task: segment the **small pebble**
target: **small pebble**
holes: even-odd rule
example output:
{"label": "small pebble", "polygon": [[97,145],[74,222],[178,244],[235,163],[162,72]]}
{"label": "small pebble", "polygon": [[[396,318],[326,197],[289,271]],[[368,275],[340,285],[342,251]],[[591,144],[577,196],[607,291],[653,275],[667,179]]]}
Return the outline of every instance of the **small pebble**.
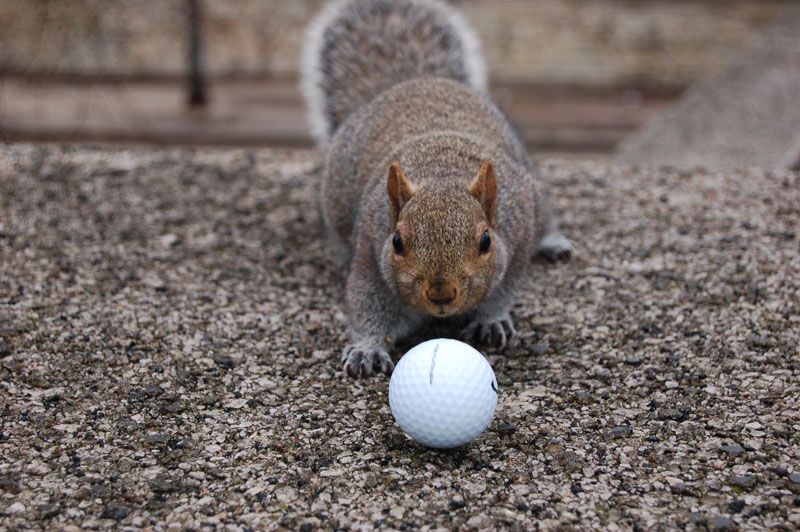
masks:
{"label": "small pebble", "polygon": [[683,482],[680,482],[670,486],[670,492],[680,495],[691,495],[692,493],[691,489]]}
{"label": "small pebble", "polygon": [[730,445],[724,445],[720,447],[720,450],[726,453],[735,457],[742,453],[744,450],[742,447],[736,444]]}
{"label": "small pebble", "polygon": [[455,510],[463,508],[466,506],[464,500],[460,499],[452,499],[449,504],[448,507],[449,505],[450,510]]}
{"label": "small pebble", "polygon": [[119,423],[120,428],[126,431],[132,431],[138,429],[138,424],[135,420],[131,419],[122,419]]}
{"label": "small pebble", "polygon": [[731,484],[737,487],[747,490],[754,488],[757,482],[755,475],[739,475],[731,477]]}
{"label": "small pebble", "polygon": [[728,507],[732,512],[737,513],[741,512],[745,506],[745,501],[741,499],[735,499],[728,502]]}
{"label": "small pebble", "polygon": [[715,529],[728,530],[734,527],[734,523],[730,517],[726,516],[718,516],[713,518],[709,522],[709,527]]}
{"label": "small pebble", "polygon": [[154,397],[159,395],[163,392],[162,388],[158,385],[153,385],[148,387],[144,389],[144,394],[149,397]]}
{"label": "small pebble", "polygon": [[7,478],[0,478],[0,490],[12,493],[18,493],[19,489],[17,482],[14,480],[6,477]]}
{"label": "small pebble", "polygon": [[534,354],[539,355],[543,355],[547,353],[550,348],[550,344],[546,341],[542,341],[544,342],[539,342],[530,347]]}
{"label": "small pebble", "polygon": [[128,401],[132,403],[137,403],[142,402],[146,400],[146,396],[143,392],[138,390],[133,390],[128,395]]}
{"label": "small pebble", "polygon": [[752,333],[748,333],[746,337],[746,341],[748,345],[752,347],[765,348],[771,347],[773,343],[770,338]]}
{"label": "small pebble", "polygon": [[629,435],[631,431],[630,427],[624,426],[618,426],[613,428],[609,431],[612,437],[617,438],[623,437]]}
{"label": "small pebble", "polygon": [[182,405],[180,401],[175,401],[168,404],[164,407],[164,410],[168,413],[179,413],[183,410]]}
{"label": "small pebble", "polygon": [[42,519],[50,519],[58,515],[61,510],[60,506],[53,504],[48,504],[43,505],[39,507],[39,514]]}
{"label": "small pebble", "polygon": [[106,496],[110,493],[110,488],[102,484],[95,484],[92,488],[92,498],[102,498]]}
{"label": "small pebble", "polygon": [[6,512],[9,514],[17,514],[22,513],[26,511],[26,509],[25,505],[19,502],[15,502],[6,508]]}
{"label": "small pebble", "polygon": [[516,426],[506,422],[504,422],[499,424],[497,428],[497,432],[507,435],[513,434],[516,430]]}
{"label": "small pebble", "polygon": [[164,434],[157,433],[153,434],[147,436],[147,441],[152,444],[163,445],[167,443],[168,439]]}
{"label": "small pebble", "polygon": [[105,508],[100,517],[102,519],[112,519],[117,521],[122,520],[126,518],[128,514],[128,511],[125,507],[115,506]]}
{"label": "small pebble", "polygon": [[701,524],[706,522],[706,518],[705,515],[699,512],[689,512],[687,515],[688,520],[692,523],[697,524]]}
{"label": "small pebble", "polygon": [[150,483],[150,486],[153,491],[157,493],[168,493],[174,491],[175,487],[172,482],[167,479],[160,478],[155,480]]}
{"label": "small pebble", "polygon": [[675,408],[665,408],[660,411],[659,415],[659,419],[664,420],[672,420],[680,422],[685,421],[688,417],[686,412]]}
{"label": "small pebble", "polygon": [[222,355],[224,356],[218,356],[214,357],[214,360],[217,365],[218,366],[223,369],[231,369],[235,367],[235,362],[231,357]]}
{"label": "small pebble", "polygon": [[771,471],[781,478],[787,477],[789,474],[789,472],[787,468],[780,466],[778,466],[773,468],[772,467]]}

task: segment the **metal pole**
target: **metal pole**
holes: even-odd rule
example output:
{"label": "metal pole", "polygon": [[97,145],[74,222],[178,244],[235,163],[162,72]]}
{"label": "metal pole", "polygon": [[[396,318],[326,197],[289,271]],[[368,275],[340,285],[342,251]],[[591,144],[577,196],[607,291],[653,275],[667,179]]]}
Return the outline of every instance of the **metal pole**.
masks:
{"label": "metal pole", "polygon": [[193,107],[204,106],[208,101],[206,87],[206,81],[202,69],[202,16],[200,0],[188,0],[189,28],[189,76],[188,80],[189,98],[189,105]]}

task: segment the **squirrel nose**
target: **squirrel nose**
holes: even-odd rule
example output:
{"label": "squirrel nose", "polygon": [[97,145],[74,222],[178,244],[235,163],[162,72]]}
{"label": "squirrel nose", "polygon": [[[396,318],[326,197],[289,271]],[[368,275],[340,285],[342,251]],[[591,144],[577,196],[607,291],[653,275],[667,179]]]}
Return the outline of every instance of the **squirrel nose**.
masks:
{"label": "squirrel nose", "polygon": [[436,305],[446,305],[451,303],[456,299],[457,291],[455,285],[440,282],[432,284],[426,291],[425,295],[429,301]]}

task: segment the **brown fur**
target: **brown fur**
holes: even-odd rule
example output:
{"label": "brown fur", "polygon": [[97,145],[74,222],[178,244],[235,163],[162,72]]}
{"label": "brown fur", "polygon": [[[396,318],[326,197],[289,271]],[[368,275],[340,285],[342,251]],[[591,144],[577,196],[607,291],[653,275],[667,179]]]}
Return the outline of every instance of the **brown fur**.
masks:
{"label": "brown fur", "polygon": [[488,222],[493,228],[496,224],[497,191],[496,176],[491,161],[486,160],[482,165],[477,176],[470,186],[470,192],[482,205]]}
{"label": "brown fur", "polygon": [[[347,287],[348,327],[353,342],[345,348],[342,359],[347,373],[356,376],[391,370],[392,363],[387,351],[387,341],[393,342],[439,320],[460,317],[468,323],[461,337],[502,347],[514,333],[509,311],[519,287],[529,275],[529,263],[547,226],[541,206],[537,169],[506,119],[487,96],[458,81],[439,77],[421,77],[398,83],[362,105],[347,104],[356,110],[347,116],[330,141],[325,162],[321,204],[331,246],[340,262],[348,271]],[[486,252],[479,251],[484,232],[489,233],[490,245]],[[357,21],[350,21],[351,39],[358,30]],[[395,247],[395,237],[401,239],[400,253]],[[418,2],[413,9],[425,9],[423,2]],[[364,5],[370,0],[355,0]]]}
{"label": "brown fur", "polygon": [[[467,312],[482,300],[493,276],[501,267],[497,253],[491,248],[487,254],[479,254],[479,244],[485,230],[494,233],[486,212],[492,213],[496,199],[487,191],[487,187],[486,168],[492,166],[484,164],[482,171],[469,188],[465,186],[456,191],[429,185],[409,200],[406,208],[401,211],[395,227],[402,238],[404,251],[401,255],[393,251],[388,263],[392,279],[404,303],[431,316],[444,317]],[[453,301],[440,303],[449,296]]]}
{"label": "brown fur", "polygon": [[411,198],[415,192],[415,187],[409,181],[403,172],[399,162],[395,161],[390,165],[387,183],[387,191],[389,196],[391,213],[392,225],[396,225],[400,213],[403,207]]}

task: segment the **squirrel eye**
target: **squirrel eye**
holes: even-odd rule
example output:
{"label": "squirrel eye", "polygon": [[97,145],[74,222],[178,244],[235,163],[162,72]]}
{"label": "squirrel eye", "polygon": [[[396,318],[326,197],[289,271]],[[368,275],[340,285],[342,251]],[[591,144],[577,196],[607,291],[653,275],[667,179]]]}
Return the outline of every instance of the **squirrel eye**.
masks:
{"label": "squirrel eye", "polygon": [[488,231],[485,231],[482,236],[480,241],[480,245],[479,249],[481,254],[485,254],[489,251],[491,244],[491,239]]}
{"label": "squirrel eye", "polygon": [[399,231],[395,233],[392,242],[394,250],[397,254],[402,254],[404,250],[403,243]]}

